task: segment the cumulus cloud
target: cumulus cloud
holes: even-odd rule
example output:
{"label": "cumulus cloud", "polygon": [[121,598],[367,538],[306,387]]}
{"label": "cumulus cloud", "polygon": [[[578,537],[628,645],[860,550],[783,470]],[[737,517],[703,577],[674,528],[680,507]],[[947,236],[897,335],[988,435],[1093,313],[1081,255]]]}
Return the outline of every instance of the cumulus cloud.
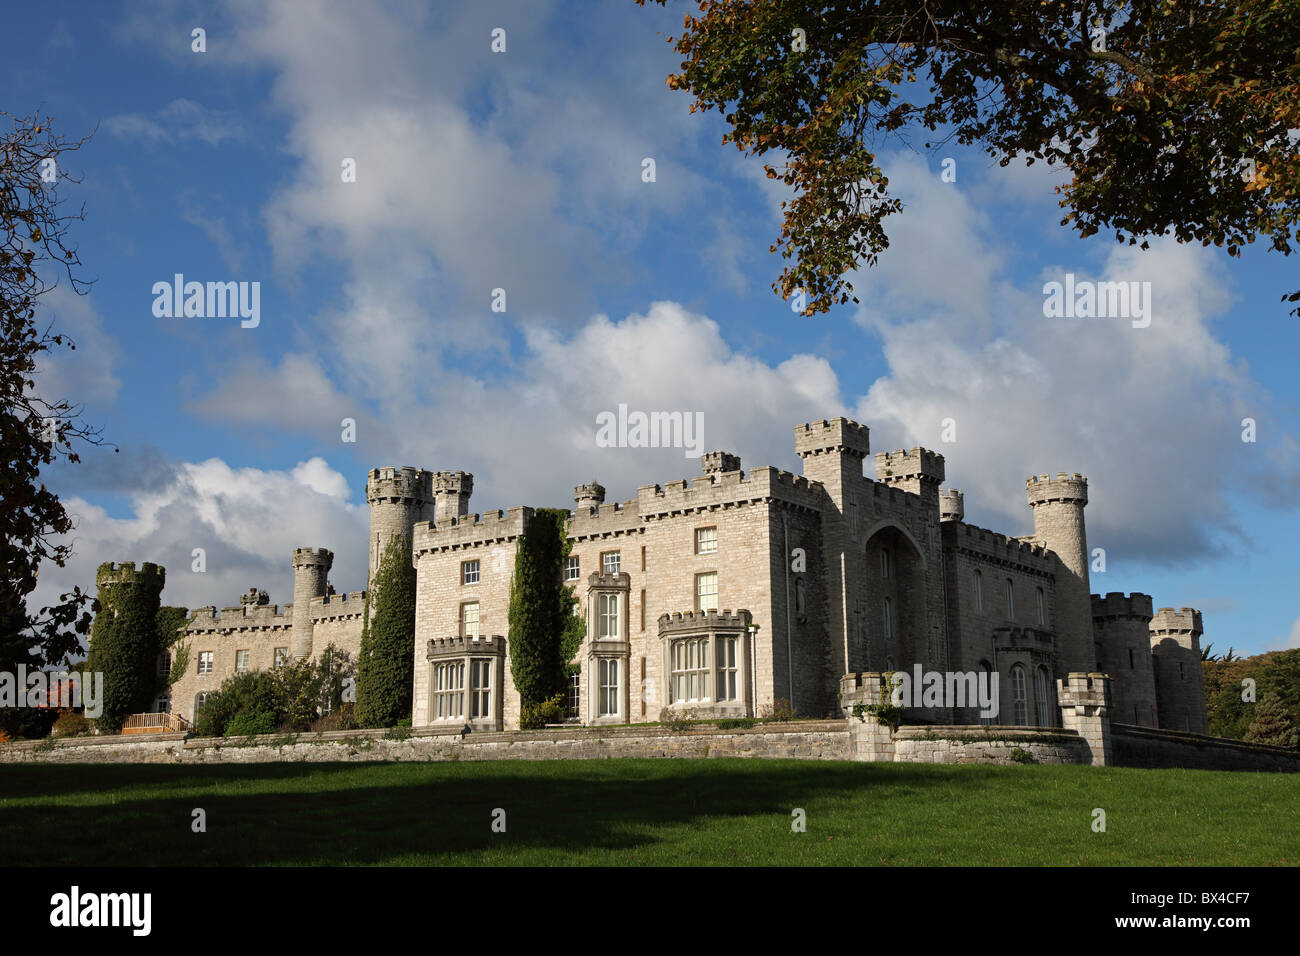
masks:
{"label": "cumulus cloud", "polygon": [[116,340],[105,328],[103,318],[92,305],[92,294],[78,295],[66,283],[51,289],[41,297],[42,309],[53,320],[52,333],[69,335],[76,349],[56,346],[40,357],[35,377],[37,394],[48,401],[67,400],[73,404],[98,405],[111,404],[116,398],[122,384],[115,370],[121,358],[121,350]]}
{"label": "cumulus cloud", "polygon": [[113,115],[104,119],[103,128],[114,137],[146,142],[171,144],[197,141],[215,147],[225,141],[242,139],[244,133],[243,126],[237,114],[209,108],[189,99],[177,98],[152,115],[134,113]]}
{"label": "cumulus cloud", "polygon": [[[64,501],[77,526],[71,537],[75,553],[65,568],[43,567],[30,607],[46,606],[77,584],[93,593],[96,567],[104,561],[153,561],[168,571],[163,603],[191,607],[208,604],[231,605],[251,586],[268,588],[275,603],[292,602],[291,552],[299,546],[325,546],[337,551],[331,579],[339,591],[364,588],[366,571],[365,539],[368,517],[364,503],[352,504],[349,481],[321,458],[308,459],[285,471],[234,468],[216,458],[200,462],[175,464],[164,479],[130,494],[126,517],[112,517],[105,508],[73,495]],[[205,551],[206,571],[198,574],[192,570],[196,547]]]}

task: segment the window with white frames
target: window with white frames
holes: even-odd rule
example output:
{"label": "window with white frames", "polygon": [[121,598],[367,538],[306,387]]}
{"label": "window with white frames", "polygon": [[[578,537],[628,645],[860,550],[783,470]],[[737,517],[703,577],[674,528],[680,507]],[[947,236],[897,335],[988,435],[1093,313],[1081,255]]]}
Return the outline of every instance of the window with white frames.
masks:
{"label": "window with white frames", "polygon": [[672,698],[670,703],[689,701],[707,701],[709,697],[708,687],[709,665],[709,639],[704,637],[678,639],[672,643]]}
{"label": "window with white frames", "polygon": [[882,549],[880,553],[881,573],[882,580],[891,578],[891,557],[888,549]]}
{"label": "window with white frames", "polygon": [[618,659],[612,658],[600,658],[598,662],[598,676],[599,692],[598,696],[599,716],[618,716],[620,709],[619,705],[620,695],[620,663]]}
{"label": "window with white frames", "polygon": [[453,660],[435,664],[434,719],[439,720],[464,719],[464,690],[465,662],[461,660]]}
{"label": "window with white frames", "polygon": [[565,560],[564,581],[574,581],[580,579],[580,558],[576,555],[569,555]]}
{"label": "window with white frames", "polygon": [[480,564],[479,560],[470,560],[462,563],[462,585],[475,584],[479,582],[480,578]]}
{"label": "window with white frames", "polygon": [[574,673],[569,676],[567,703],[567,716],[570,718],[579,718],[580,700],[581,677],[580,673]]}
{"label": "window with white frames", "polygon": [[972,591],[974,607],[977,611],[982,610],[982,572],[976,569],[973,574],[972,583]]}
{"label": "window with white frames", "polygon": [[197,717],[198,713],[206,703],[209,693],[210,692],[205,691],[197,694],[195,699],[194,712],[195,717]]}
{"label": "window with white frames", "polygon": [[737,637],[717,637],[717,683],[715,696],[718,701],[738,701],[737,666]]}
{"label": "window with white frames", "polygon": [[885,641],[893,641],[893,631],[892,598],[886,597],[883,602],[883,632]]}
{"label": "window with white frames", "polygon": [[492,661],[488,659],[472,659],[470,663],[471,675],[471,719],[485,719],[493,716],[491,698],[492,676]]}
{"label": "window with white frames", "polygon": [[1011,670],[1013,710],[1013,723],[1018,726],[1028,726],[1028,712],[1026,678],[1024,667],[1020,665],[1014,665]]}
{"label": "window with white frames", "polygon": [[598,638],[604,640],[619,640],[622,635],[620,624],[620,595],[615,593],[601,592],[598,596]]}
{"label": "window with white frames", "polygon": [[1056,722],[1052,713],[1051,700],[1049,693],[1049,682],[1046,667],[1038,666],[1035,671],[1035,696],[1037,711],[1037,725],[1044,727],[1055,726]]}
{"label": "window with white frames", "polygon": [[198,674],[203,675],[212,673],[214,668],[214,652],[210,651],[200,651],[198,657]]}
{"label": "window with white frames", "polygon": [[696,528],[696,554],[702,554],[715,553],[717,550],[717,527]]}
{"label": "window with white frames", "polygon": [[245,672],[249,670],[250,651],[246,649],[236,651],[235,662],[235,668],[236,672]]}
{"label": "window with white frames", "polygon": [[273,666],[278,667],[289,659],[289,647],[278,647],[273,649]]}
{"label": "window with white frames", "polygon": [[718,609],[718,584],[716,572],[696,574],[696,609],[702,611]]}
{"label": "window with white frames", "polygon": [[1015,615],[1014,606],[1014,592],[1012,579],[1008,578],[1005,582],[1005,615],[1008,620],[1013,620]]}
{"label": "window with white frames", "polygon": [[1036,623],[1041,626],[1045,625],[1045,598],[1043,588],[1039,587],[1036,590]]}
{"label": "window with white frames", "polygon": [[479,604],[475,602],[468,602],[461,605],[461,615],[460,626],[461,636],[466,639],[473,640],[479,638]]}
{"label": "window with white frames", "polygon": [[606,575],[615,575],[621,573],[621,560],[619,551],[611,551],[602,554],[602,573]]}

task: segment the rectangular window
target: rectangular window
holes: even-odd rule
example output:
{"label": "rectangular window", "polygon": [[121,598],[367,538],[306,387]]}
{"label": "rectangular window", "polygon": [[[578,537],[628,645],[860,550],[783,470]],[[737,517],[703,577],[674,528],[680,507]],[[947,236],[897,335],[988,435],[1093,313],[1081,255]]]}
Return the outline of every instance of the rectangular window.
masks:
{"label": "rectangular window", "polygon": [[276,647],[273,652],[273,666],[278,667],[289,658],[289,647]]}
{"label": "rectangular window", "polygon": [[709,572],[696,575],[696,610],[718,610],[718,584],[716,572]]}
{"label": "rectangular window", "polygon": [[881,549],[881,571],[882,579],[890,579],[891,573],[890,552],[886,549]]}
{"label": "rectangular window", "polygon": [[491,660],[471,660],[471,717],[483,719],[492,717],[491,702]]}
{"label": "rectangular window", "polygon": [[641,588],[640,595],[640,601],[639,605],[640,609],[640,628],[643,632],[646,628],[646,590]]}
{"label": "rectangular window", "polygon": [[1012,579],[1008,578],[1005,583],[1005,606],[1006,618],[1013,621],[1015,616],[1014,603],[1014,588]]}
{"label": "rectangular window", "polygon": [[607,575],[615,575],[620,573],[620,552],[616,551],[602,553],[602,572]]}
{"label": "rectangular window", "polygon": [[210,651],[201,651],[198,656],[198,674],[203,675],[212,673],[214,668],[214,652]]}
{"label": "rectangular window", "polygon": [[465,661],[449,661],[435,665],[435,720],[464,719],[463,697]]}
{"label": "rectangular window", "polygon": [[892,602],[890,598],[886,597],[883,602],[883,632],[885,641],[892,641],[893,637],[892,618]]}
{"label": "rectangular window", "polygon": [[1040,587],[1036,589],[1036,621],[1039,626],[1045,625],[1045,601],[1043,589]]}
{"label": "rectangular window", "polygon": [[598,638],[604,640],[621,640],[621,633],[619,613],[619,595],[614,593],[599,593],[598,598]]}
{"label": "rectangular window", "polygon": [[575,581],[580,580],[580,557],[576,555],[570,555],[565,560],[564,581]]}
{"label": "rectangular window", "polygon": [[568,684],[567,711],[567,716],[571,719],[579,718],[581,676],[579,672],[570,675]]}
{"label": "rectangular window", "polygon": [[475,640],[479,638],[479,604],[475,602],[469,602],[461,605],[461,636],[466,639]]}
{"label": "rectangular window", "polygon": [[616,716],[619,712],[620,685],[619,678],[619,663],[618,659],[600,658],[599,663],[599,716]]}
{"label": "rectangular window", "polygon": [[972,582],[972,592],[974,608],[978,611],[982,610],[982,572],[976,570],[973,575]]}
{"label": "rectangular window", "polygon": [[462,585],[475,584],[479,582],[480,576],[480,564],[479,560],[470,560],[462,563]]}
{"label": "rectangular window", "polygon": [[169,677],[171,669],[171,655],[169,651],[165,651],[159,656],[158,665],[158,678],[165,679]]}
{"label": "rectangular window", "polygon": [[674,640],[671,648],[672,660],[672,702],[708,701],[709,650],[707,637]]}
{"label": "rectangular window", "polygon": [[717,527],[696,528],[696,554],[702,554],[716,553],[717,549]]}
{"label": "rectangular window", "polygon": [[737,686],[737,675],[736,652],[737,639],[733,637],[720,637],[717,642],[717,700],[722,701],[734,701],[738,699]]}
{"label": "rectangular window", "polygon": [[246,672],[249,668],[250,651],[246,649],[236,651],[235,667],[236,672]]}
{"label": "rectangular window", "polygon": [[646,546],[642,544],[641,549],[641,553],[640,570],[645,573],[646,569]]}

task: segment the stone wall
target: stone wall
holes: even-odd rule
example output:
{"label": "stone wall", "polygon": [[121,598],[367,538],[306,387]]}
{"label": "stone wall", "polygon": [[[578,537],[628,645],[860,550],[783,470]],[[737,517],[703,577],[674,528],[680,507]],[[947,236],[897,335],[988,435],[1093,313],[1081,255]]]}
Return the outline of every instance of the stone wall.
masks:
{"label": "stone wall", "polygon": [[0,745],[0,763],[217,763],[411,761],[523,759],[530,760],[676,757],[681,758],[727,757],[849,759],[848,737],[843,720],[795,722],[730,730],[709,726],[677,731],[662,727],[559,728],[543,731],[459,734],[416,729],[405,739],[390,739],[385,731],[355,731],[277,735],[232,739],[185,739],[183,735],[168,735],[63,739],[49,745],[39,741]]}
{"label": "stone wall", "polygon": [[1199,734],[1113,723],[1111,729],[1112,763],[1117,766],[1145,768],[1168,768],[1177,767],[1195,769],[1300,772],[1300,752]]}
{"label": "stone wall", "polygon": [[[1047,728],[1005,727],[987,727],[980,725],[955,725],[951,726],[902,726],[894,736],[896,762],[1009,764],[1019,762],[1051,764],[1080,764],[1090,762],[1090,756],[1083,740],[1076,733]],[[1012,755],[1017,749],[1027,756],[1016,761]]]}

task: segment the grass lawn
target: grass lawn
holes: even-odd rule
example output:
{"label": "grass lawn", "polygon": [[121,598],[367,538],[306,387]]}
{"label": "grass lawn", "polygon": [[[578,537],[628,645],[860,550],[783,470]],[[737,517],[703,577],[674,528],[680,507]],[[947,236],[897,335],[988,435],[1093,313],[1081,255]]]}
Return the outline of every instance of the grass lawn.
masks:
{"label": "grass lawn", "polygon": [[[627,759],[596,761],[208,765],[10,765],[0,768],[0,865],[456,864],[461,865],[1277,865],[1300,865],[1300,775],[1051,766],[949,766],[808,761]],[[206,810],[207,833],[191,832],[191,810]],[[791,833],[792,809],[806,810],[807,832]],[[491,832],[493,808],[506,810],[506,833]],[[1106,833],[1092,832],[1093,808],[1106,811]]]}

